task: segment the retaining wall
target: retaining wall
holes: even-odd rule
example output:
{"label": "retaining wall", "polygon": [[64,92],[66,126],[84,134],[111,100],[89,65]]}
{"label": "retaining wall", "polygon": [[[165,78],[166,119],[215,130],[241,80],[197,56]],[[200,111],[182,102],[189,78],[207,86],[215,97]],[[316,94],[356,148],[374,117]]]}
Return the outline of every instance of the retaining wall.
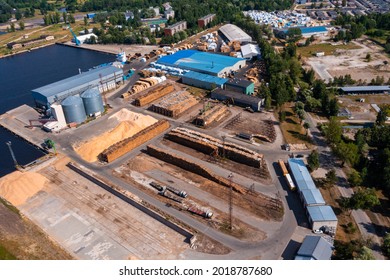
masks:
{"label": "retaining wall", "polygon": [[127,153],[132,150],[141,145],[168,129],[170,125],[167,120],[159,120],[159,121],[148,127],[142,130],[131,137],[125,139],[111,146],[102,152],[99,157],[102,161],[111,162]]}

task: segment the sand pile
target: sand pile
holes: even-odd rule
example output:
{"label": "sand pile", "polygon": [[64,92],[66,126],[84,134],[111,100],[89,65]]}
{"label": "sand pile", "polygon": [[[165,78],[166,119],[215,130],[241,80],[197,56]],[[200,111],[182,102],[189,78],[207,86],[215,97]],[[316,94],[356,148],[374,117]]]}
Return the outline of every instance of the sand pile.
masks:
{"label": "sand pile", "polygon": [[122,109],[110,117],[114,121],[118,122],[118,125],[113,129],[98,136],[93,138],[74,150],[85,160],[89,162],[97,161],[99,154],[106,149],[112,145],[124,139],[132,136],[140,131],[158,121],[154,117],[148,116],[132,112],[126,109]]}
{"label": "sand pile", "polygon": [[34,195],[42,189],[47,181],[47,179],[42,175],[38,173],[30,172],[24,172],[16,171],[0,179],[0,195],[14,205],[18,206],[26,202],[26,200]]}

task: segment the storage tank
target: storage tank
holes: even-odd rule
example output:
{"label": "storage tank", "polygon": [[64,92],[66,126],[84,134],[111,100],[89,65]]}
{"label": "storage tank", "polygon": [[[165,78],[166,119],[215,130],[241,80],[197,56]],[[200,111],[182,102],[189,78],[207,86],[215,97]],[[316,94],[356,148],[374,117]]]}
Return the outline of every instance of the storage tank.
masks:
{"label": "storage tank", "polygon": [[104,109],[102,97],[98,89],[96,88],[92,88],[85,91],[81,94],[81,96],[84,106],[86,114],[90,116],[95,114],[98,113],[103,113]]}
{"label": "storage tank", "polygon": [[69,96],[61,102],[62,107],[65,115],[66,121],[68,123],[81,123],[86,120],[86,115],[82,99],[78,96]]}

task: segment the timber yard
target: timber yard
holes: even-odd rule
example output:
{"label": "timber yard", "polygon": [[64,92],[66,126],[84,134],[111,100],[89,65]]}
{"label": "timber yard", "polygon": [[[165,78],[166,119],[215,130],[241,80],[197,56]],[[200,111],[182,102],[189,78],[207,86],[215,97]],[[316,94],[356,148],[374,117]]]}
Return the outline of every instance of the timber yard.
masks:
{"label": "timber yard", "polygon": [[[295,142],[286,137],[276,113],[265,106],[265,99],[259,92],[266,73],[260,49],[253,38],[235,24],[221,24],[186,39],[175,45],[134,46],[96,45],[82,44],[75,35],[73,42],[60,43],[70,47],[91,49],[118,54],[116,61],[94,67],[78,74],[31,90],[34,106],[23,105],[0,115],[0,125],[28,142],[45,154],[27,165],[19,165],[12,151],[12,144],[8,143],[17,171],[0,179],[0,196],[35,224],[69,255],[58,258],[97,259],[312,259],[317,256],[299,254],[301,243],[322,244],[323,258],[330,259],[334,241],[343,229],[333,202],[328,200],[329,192],[318,188],[318,182],[306,167],[307,158],[317,140],[305,141],[307,137],[316,137],[314,131],[299,134]],[[257,22],[270,21],[277,27],[290,27],[290,22],[281,26],[276,15],[249,10],[248,15]],[[339,99],[348,112],[353,106],[353,100],[346,95]],[[304,27],[322,37],[330,28]],[[317,65],[324,57],[305,59],[305,67]],[[306,25],[311,21],[309,16],[294,15],[294,20]],[[165,32],[175,32],[176,28],[186,28],[185,23],[179,22],[166,28]],[[326,80],[330,74],[325,69],[316,69],[316,75]],[[386,97],[390,89],[385,86],[377,89]],[[201,18],[199,23],[212,18],[212,14]],[[286,19],[292,15],[277,15]],[[376,116],[368,116],[372,122]]]}

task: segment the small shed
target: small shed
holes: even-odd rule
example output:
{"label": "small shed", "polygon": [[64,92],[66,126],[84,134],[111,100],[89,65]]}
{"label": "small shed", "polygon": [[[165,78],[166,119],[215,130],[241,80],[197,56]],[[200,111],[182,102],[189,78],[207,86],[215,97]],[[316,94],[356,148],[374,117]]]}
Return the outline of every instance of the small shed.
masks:
{"label": "small shed", "polygon": [[310,235],[306,236],[301,246],[296,255],[295,260],[330,260],[332,255],[333,248],[331,244],[322,237],[320,236],[315,236]]}

